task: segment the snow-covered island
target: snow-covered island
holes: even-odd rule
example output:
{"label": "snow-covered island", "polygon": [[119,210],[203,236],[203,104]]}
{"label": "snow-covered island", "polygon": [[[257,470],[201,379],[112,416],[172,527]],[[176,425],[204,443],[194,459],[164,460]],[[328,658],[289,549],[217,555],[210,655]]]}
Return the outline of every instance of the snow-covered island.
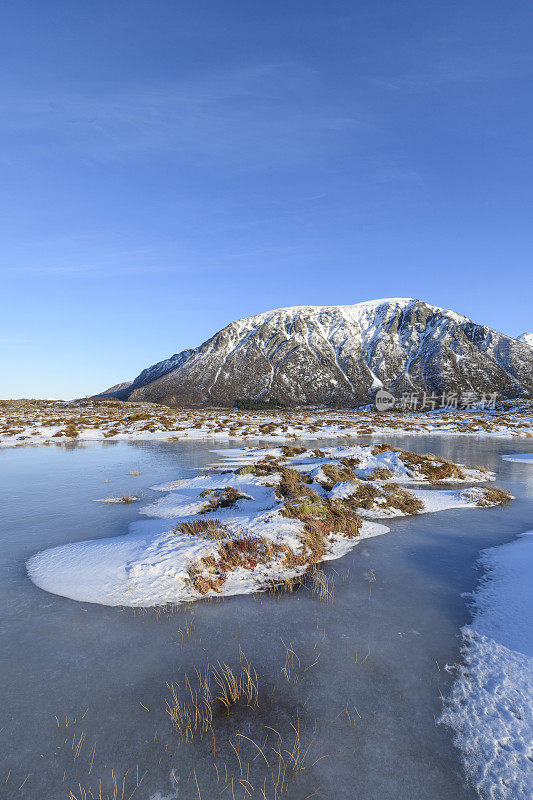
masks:
{"label": "snow-covered island", "polygon": [[165,495],[140,509],[150,519],[133,522],[128,535],[60,546],[34,555],[27,563],[29,576],[42,589],[75,599],[111,605],[152,606],[289,586],[309,571],[316,582],[320,562],[340,557],[362,539],[389,531],[380,520],[450,508],[485,507],[508,502],[512,495],[491,485],[495,475],[482,468],[471,469],[431,455],[422,456],[385,444],[330,447],[310,450],[302,446],[258,447],[219,451],[220,462],[201,475],[152,487]]}

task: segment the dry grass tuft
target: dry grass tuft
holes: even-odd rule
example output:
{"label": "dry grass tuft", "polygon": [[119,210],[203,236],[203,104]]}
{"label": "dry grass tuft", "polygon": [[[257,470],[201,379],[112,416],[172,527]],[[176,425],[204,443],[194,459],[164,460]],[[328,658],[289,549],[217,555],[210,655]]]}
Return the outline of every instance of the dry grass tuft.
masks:
{"label": "dry grass tuft", "polygon": [[263,589],[268,590],[269,594],[274,596],[283,593],[292,593],[297,589],[303,585],[303,580],[301,576],[296,576],[278,580],[270,578],[261,585]]}
{"label": "dry grass tuft", "polygon": [[310,494],[311,491],[304,484],[311,481],[306,475],[290,468],[281,467],[281,480],[277,487],[277,495],[286,500],[295,498]]}
{"label": "dry grass tuft", "polygon": [[350,506],[367,510],[371,508],[379,495],[380,491],[378,487],[371,483],[361,482],[357,487],[356,491],[349,496],[346,501]]}
{"label": "dry grass tuft", "polygon": [[415,472],[420,473],[431,483],[440,483],[452,479],[464,480],[466,476],[457,464],[437,457],[432,454],[420,455],[407,451],[399,450],[401,460]]}
{"label": "dry grass tuft", "polygon": [[323,499],[318,498],[312,502],[304,501],[300,503],[294,502],[286,503],[281,512],[283,516],[299,520],[305,523],[299,534],[302,549],[298,554],[286,554],[285,560],[288,567],[299,566],[312,566],[322,561],[327,551],[327,545],[328,539],[332,533],[341,534],[350,538],[356,537],[360,532],[362,520],[344,500],[332,500],[328,498]]}
{"label": "dry grass tuft", "polygon": [[331,490],[335,484],[344,481],[355,479],[355,474],[353,470],[350,466],[339,464],[324,464],[321,468],[327,479],[320,481],[321,485],[327,490]]}
{"label": "dry grass tuft", "polygon": [[[281,471],[282,467],[282,460],[274,456],[269,455],[258,461],[253,464],[251,472],[255,475],[260,477],[270,475]],[[239,473],[243,475],[247,473]]]}
{"label": "dry grass tuft", "polygon": [[377,467],[373,469],[370,478],[373,480],[385,480],[393,476],[393,471],[386,467]]}
{"label": "dry grass tuft", "polygon": [[248,464],[234,470],[234,473],[241,476],[243,475],[250,474],[254,474],[255,469],[255,465],[253,464]]}
{"label": "dry grass tuft", "polygon": [[217,552],[197,559],[188,566],[188,573],[190,584],[199,594],[204,595],[211,591],[218,592],[226,580],[229,573],[242,569],[252,571],[259,565],[268,565],[274,560],[282,558],[290,549],[287,545],[279,544],[268,540],[263,536],[242,534],[223,539]]}
{"label": "dry grass tuft", "polygon": [[424,503],[411,492],[407,490],[395,483],[391,483],[381,488],[381,496],[385,499],[379,504],[383,507],[395,508],[407,515],[415,515],[424,509]]}
{"label": "dry grass tuft", "polygon": [[396,448],[389,444],[383,443],[378,443],[372,447],[371,452],[374,456],[385,452],[399,452],[398,448]]}
{"label": "dry grass tuft", "polygon": [[209,497],[208,501],[199,512],[203,514],[222,508],[227,508],[235,506],[238,501],[242,499],[249,499],[246,495],[238,491],[232,487],[226,487],[203,491],[200,497]]}
{"label": "dry grass tuft", "polygon": [[292,445],[283,445],[280,449],[285,457],[290,457],[303,454],[303,453],[307,452],[307,448],[302,446]]}
{"label": "dry grass tuft", "polygon": [[119,497],[111,497],[105,498],[104,502],[111,504],[114,503],[118,503],[129,504],[135,502],[140,498],[134,495],[124,495]]}
{"label": "dry grass tuft", "polygon": [[482,487],[478,490],[468,495],[471,500],[479,507],[488,507],[498,505],[505,505],[513,499],[511,493],[498,487]]}
{"label": "dry grass tuft", "polygon": [[312,590],[314,594],[317,594],[321,601],[328,602],[334,598],[335,586],[333,578],[329,578],[323,570],[317,569],[312,569]]}
{"label": "dry grass tuft", "polygon": [[231,536],[231,531],[227,526],[215,519],[216,520],[199,520],[185,521],[177,524],[173,529],[173,533],[195,536],[201,538],[214,540],[225,539]]}

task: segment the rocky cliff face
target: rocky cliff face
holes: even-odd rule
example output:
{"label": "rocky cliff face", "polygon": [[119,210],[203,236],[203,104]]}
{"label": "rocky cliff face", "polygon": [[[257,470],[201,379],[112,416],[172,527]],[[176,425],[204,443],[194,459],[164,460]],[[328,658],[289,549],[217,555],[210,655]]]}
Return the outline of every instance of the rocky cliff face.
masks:
{"label": "rocky cliff face", "polygon": [[275,399],[287,404],[336,405],[341,406],[370,403],[374,391],[382,385],[396,393],[404,391],[456,391],[497,392],[506,398],[533,394],[533,349],[528,345],[450,311],[438,308],[417,300],[400,298],[372,301],[349,306],[295,307],[276,310],[233,322],[195,349],[184,351],[143,371],[131,385],[114,394],[124,399],[149,401],[180,406],[232,405],[238,398]]}

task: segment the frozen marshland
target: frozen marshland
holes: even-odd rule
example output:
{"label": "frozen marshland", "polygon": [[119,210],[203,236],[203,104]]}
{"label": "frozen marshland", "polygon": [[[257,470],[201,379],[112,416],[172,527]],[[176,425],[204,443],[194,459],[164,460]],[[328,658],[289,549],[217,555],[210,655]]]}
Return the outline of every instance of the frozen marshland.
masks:
{"label": "frozen marshland", "polygon": [[[44,550],[77,542],[123,536],[130,524],[139,525],[141,508],[152,507],[153,525],[161,527],[165,497],[148,487],[189,479],[221,457],[212,442],[127,442],[2,450],[0,454],[1,568],[1,683],[3,691],[0,782],[2,798],[145,798],[151,800],[228,797],[291,798],[476,798],[474,784],[494,798],[528,798],[530,718],[519,693],[530,691],[530,657],[522,631],[531,613],[530,597],[516,594],[516,578],[531,559],[529,537],[515,538],[532,528],[533,470],[527,459],[505,460],[500,456],[533,452],[530,442],[441,436],[388,436],[386,440],[418,453],[431,452],[473,468],[483,464],[496,473],[496,482],[517,498],[506,506],[485,509],[460,504],[435,513],[386,520],[387,534],[368,537],[322,568],[331,591],[327,603],[305,582],[291,593],[259,592],[145,610],[74,600],[44,591],[29,580],[25,562]],[[237,677],[252,673],[253,690],[227,713],[222,703],[216,706],[209,732],[181,742],[167,709],[201,698],[200,683],[208,669],[213,677],[226,664]],[[490,591],[504,598],[511,615],[491,618]],[[141,503],[103,504],[93,500],[121,495],[141,497]],[[519,682],[497,672],[502,657],[517,670]],[[494,581],[480,585],[472,608],[468,596],[488,569]],[[498,702],[487,705],[485,691],[491,681]],[[313,441],[311,448],[335,446],[339,441]],[[505,545],[488,553],[478,565],[481,551]],[[476,718],[475,737],[467,727]]]}

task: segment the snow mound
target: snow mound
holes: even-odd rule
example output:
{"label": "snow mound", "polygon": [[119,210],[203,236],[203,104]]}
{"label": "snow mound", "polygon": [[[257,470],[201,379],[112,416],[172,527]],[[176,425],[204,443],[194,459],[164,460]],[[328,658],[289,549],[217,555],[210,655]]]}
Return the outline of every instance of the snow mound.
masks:
{"label": "snow mound", "polygon": [[[188,572],[189,563],[196,558],[210,554],[213,544],[190,536],[182,536],[174,532],[166,522],[150,520],[132,523],[126,535],[99,540],[89,540],[57,547],[36,554],[27,561],[28,575],[37,586],[49,592],[75,600],[113,606],[148,607],[197,600],[199,595],[191,588]],[[239,570],[232,574],[221,589],[219,596],[247,594],[258,591],[258,578],[268,578],[267,571],[252,571]],[[334,544],[325,560],[331,560],[340,557],[363,539],[387,533],[389,529],[384,525],[365,521],[357,540],[340,540]],[[283,520],[288,529],[292,526],[293,520]]]}

